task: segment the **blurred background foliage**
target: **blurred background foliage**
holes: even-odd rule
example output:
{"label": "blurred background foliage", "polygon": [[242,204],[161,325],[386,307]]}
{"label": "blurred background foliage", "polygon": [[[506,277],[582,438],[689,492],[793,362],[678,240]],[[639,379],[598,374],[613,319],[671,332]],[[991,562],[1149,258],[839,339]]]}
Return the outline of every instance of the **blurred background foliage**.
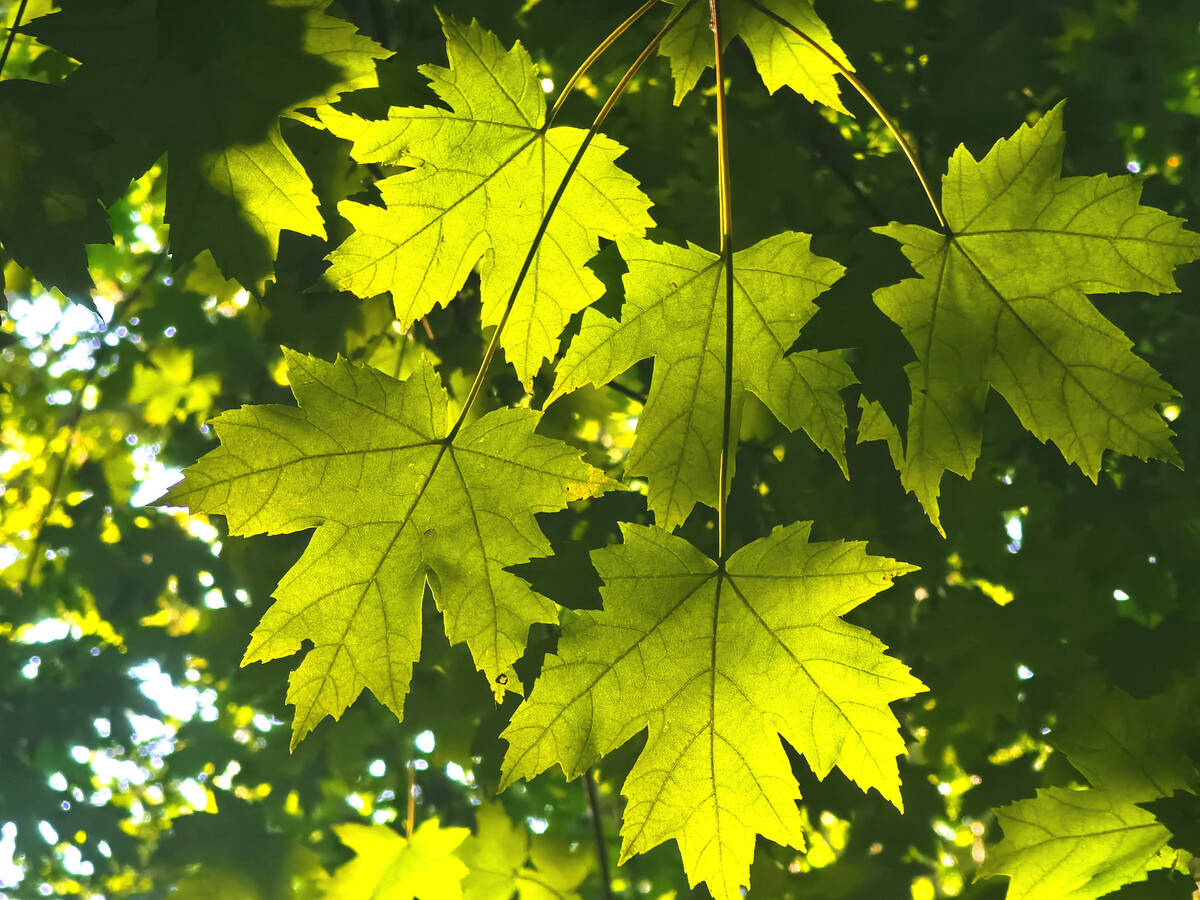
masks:
{"label": "blurred background foliage", "polygon": [[[223,522],[148,505],[216,440],[204,420],[241,403],[289,402],[278,346],[361,361],[401,375],[418,353],[431,353],[452,392],[464,393],[482,349],[474,284],[408,334],[396,332],[386,299],[363,303],[324,284],[322,256],[347,233],[335,202],[352,194],[370,198],[378,172],[352,164],[342,141],[287,119],[282,133],[312,178],[330,240],[285,232],[266,288],[227,280],[209,253],[174,254],[165,214],[171,156],[149,154],[138,128],[159,113],[149,92],[123,129],[110,111],[96,118],[66,90],[80,62],[37,38],[39,24],[87,4],[0,1],[0,40],[12,40],[0,83],[0,257],[6,302],[0,338],[0,897],[354,897],[351,847],[387,836],[346,826],[393,826],[391,834],[458,835],[454,859],[489,860],[498,881],[467,883],[469,896],[607,897],[585,789],[550,773],[495,798],[503,727],[516,696],[499,709],[462,648],[447,646],[436,609],[427,603],[424,652],[401,725],[369,696],[288,753],[287,662],[237,667],[277,579],[301,553],[305,535],[227,540]],[[734,544],[766,534],[774,524],[812,517],[817,538],[852,537],[922,568],[852,616],[884,639],[932,690],[897,708],[905,725],[904,816],[834,773],[822,783],[795,757],[811,844],[805,854],[759,841],[752,898],[1002,898],[1004,880],[971,880],[999,836],[991,809],[1045,786],[1083,783],[1055,744],[1057,722],[1074,708],[1136,702],[1168,690],[1196,709],[1200,485],[1192,473],[1110,456],[1096,487],[1027,434],[993,395],[975,480],[947,479],[943,501],[944,541],[902,490],[882,444],[850,446],[851,482],[805,440],[747,412],[731,506]],[[1147,172],[1146,202],[1200,221],[1200,2],[1196,0],[858,0],[817,6],[864,80],[912,137],[930,173],[963,141],[975,154],[1067,96],[1068,173]],[[741,48],[729,60],[736,210],[745,243],[786,227],[815,233],[814,250],[849,267],[801,338],[803,347],[847,348],[864,393],[903,417],[907,344],[870,302],[870,291],[907,274],[903,259],[868,227],[928,214],[918,185],[882,124],[852,95],[853,119],[811,106],[786,90],[768,98]],[[696,91],[675,109],[665,60],[640,75],[605,129],[631,148],[624,161],[656,203],[657,237],[716,244],[712,92]],[[1200,269],[1182,269],[1180,296],[1101,298],[1100,305],[1184,398],[1166,407],[1184,460],[1200,462],[1200,354]],[[445,0],[440,7],[528,46],[551,92],[630,9],[595,0]],[[396,53],[377,64],[380,86],[345,96],[343,107],[369,113],[433,101],[415,67],[445,54],[434,8],[425,0],[343,0],[329,9]],[[610,495],[542,519],[557,555],[518,571],[568,610],[600,603],[586,551],[615,540],[618,520],[648,521],[640,493]],[[617,475],[650,378],[646,363],[612,389],[581,391],[555,404],[542,426]],[[636,754],[628,745],[592,772],[612,897],[691,897],[673,843],[616,868],[621,783]],[[566,103],[563,120],[584,124],[651,31],[649,23],[621,42]],[[1187,897],[1193,889],[1186,851],[1115,898]],[[103,0],[117,18],[169,6],[219,37],[225,3]],[[1170,811],[1178,848],[1200,854],[1199,803],[1181,794]],[[484,399],[495,406],[524,396],[511,370],[495,366]],[[538,625],[518,674],[527,685],[556,636]],[[696,512],[683,531],[702,547],[712,542],[711,516]],[[620,260],[607,249],[592,264],[607,285],[619,286]],[[547,395],[548,369],[535,385],[535,405]]]}

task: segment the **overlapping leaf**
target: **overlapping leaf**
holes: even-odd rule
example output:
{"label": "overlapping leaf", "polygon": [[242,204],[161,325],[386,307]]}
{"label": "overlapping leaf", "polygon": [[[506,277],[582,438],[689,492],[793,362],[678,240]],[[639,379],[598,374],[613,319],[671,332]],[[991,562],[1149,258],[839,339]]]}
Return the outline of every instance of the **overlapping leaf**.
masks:
{"label": "overlapping leaf", "polygon": [[[507,51],[495,36],[478,25],[443,18],[450,67],[422,66],[436,94],[451,108],[392,108],[386,121],[371,121],[326,110],[321,118],[333,133],[353,141],[352,155],[360,162],[408,166],[412,169],[377,183],[384,208],[345,201],[338,208],[357,231],[331,254],[330,281],[365,298],[390,291],[402,327],[455,296],[473,267],[480,267],[484,326],[498,324],[544,215],[586,133],[573,127],[545,128],[546,99],[527,51],[517,42]],[[598,239],[640,234],[653,223],[646,212],[650,203],[633,179],[614,164],[625,148],[597,134],[566,189],[530,267],[502,336],[506,354],[526,384],[557,348],[557,338],[570,316],[599,298],[603,285],[584,265],[598,250]]]}
{"label": "overlapping leaf", "polygon": [[1065,753],[1073,766],[1094,786],[1127,800],[1142,800],[1168,796],[1174,789],[1188,786],[1196,781],[1196,770],[1186,749],[1196,734],[1193,712],[1196,692],[1185,682],[1165,692],[1145,699],[1136,699],[1119,689],[1103,690],[1096,685],[1088,685],[1071,699],[1063,711],[1051,737],[1055,747]]}
{"label": "overlapping leaf", "polygon": [[524,825],[513,823],[498,803],[481,805],[477,813],[475,834],[468,838],[456,852],[471,870],[463,882],[464,900],[510,900],[516,895],[519,900],[580,900],[576,890],[586,877],[591,867],[592,856],[581,852],[571,853],[565,845],[548,835],[538,835],[531,841]]}
{"label": "overlapping leaf", "polygon": [[17,80],[0,82],[0,242],[10,256],[33,271],[46,288],[57,288],[73,300],[90,306],[92,283],[87,267],[86,244],[112,241],[106,212],[96,197],[114,192],[111,185],[101,185],[93,168],[96,149],[108,141],[55,86]]}
{"label": "overlapping leaf", "polygon": [[1142,880],[1171,835],[1149,812],[1111,793],[1097,789],[1077,790],[1055,787],[1038,791],[1035,799],[1018,801],[996,811],[1005,839],[989,853],[979,876],[1008,875],[1011,879],[1006,900],[1094,900],[1126,884]]}
{"label": "overlapping leaf", "polygon": [[[659,525],[669,530],[684,521],[696,502],[716,505],[724,393],[725,270],[718,256],[693,245],[682,247],[629,238],[617,241],[629,270],[624,280],[626,297],[619,322],[590,309],[585,313],[581,329],[557,367],[557,378],[550,401],[585,384],[603,385],[644,357],[656,358],[653,382],[627,462],[628,473],[649,479],[649,503]],[[846,418],[839,390],[855,381],[852,372],[838,353],[827,351],[786,352],[816,310],[812,301],[842,275],[843,267],[809,252],[809,235],[784,232],[735,254],[733,397],[739,403],[744,390],[750,390],[790,429],[801,427],[845,469],[844,440]]]}
{"label": "overlapping leaf", "polygon": [[628,801],[622,828],[624,858],[674,838],[678,842],[691,884],[704,880],[717,900],[740,897],[739,886],[747,882],[756,833],[783,844],[804,845],[796,802],[799,792],[779,736],[803,754],[820,778],[837,766],[864,790],[873,787],[897,806],[901,805],[896,757],[905,749],[888,703],[925,689],[870,633],[839,619],[912,567],[884,558],[867,556],[862,543],[809,543],[809,522],[781,528],[736,552],[722,569],[686,541],[658,528],[624,525],[624,544],[594,552],[593,560],[604,582],[605,609],[565,625],[557,655],[548,658],[540,679],[503,734],[510,744],[502,769],[505,786],[558,764],[570,778],[646,728],[649,737],[622,790]]}
{"label": "overlapping leaf", "polygon": [[[876,230],[897,240],[920,277],[875,292],[875,303],[901,327],[918,358],[907,369],[913,391],[905,445],[890,441],[905,487],[916,495],[939,528],[939,485],[944,470],[970,477],[980,449],[980,421],[989,387],[997,389],[1036,438],[1053,441],[1067,459],[1095,481],[1104,450],[1179,462],[1169,430],[1155,406],[1176,394],[1149,365],[1131,352],[1131,341],[1096,310],[1086,294],[1137,291],[1155,294],[1175,291],[1173,268],[1200,257],[1200,237],[1183,229],[1181,220],[1139,203],[1142,179],[1132,176],[1060,177],[1064,139],[1061,103],[1032,127],[1024,126],[978,161],[961,145],[951,158],[941,200],[949,233],[895,223]],[[872,436],[883,436],[879,410],[871,408]]]}
{"label": "overlapping leaf", "polygon": [[[786,85],[808,99],[845,113],[835,76],[839,67],[817,48],[744,0],[722,0],[723,31],[727,38],[740,37],[749,49],[768,91],[773,93]],[[675,103],[679,104],[714,60],[709,3],[699,2],[690,9],[662,42],[660,52],[669,57],[676,86]],[[813,8],[812,0],[761,0],[763,5],[800,30],[850,71],[853,67]]]}
{"label": "overlapping leaf", "polygon": [[421,823],[409,840],[385,825],[345,824],[332,826],[340,841],[355,852],[356,857],[337,869],[323,896],[329,900],[463,900],[462,880],[468,875],[468,867],[455,855],[455,851],[470,835],[469,829],[458,827],[442,828],[437,817]]}
{"label": "overlapping leaf", "polygon": [[326,715],[337,717],[367,687],[399,717],[420,645],[422,596],[428,579],[452,642],[466,641],[479,668],[495,683],[517,686],[507,669],[523,651],[531,623],[556,621],[555,605],[504,569],[550,551],[533,514],[563,509],[568,501],[601,493],[609,483],[565,444],[533,434],[541,414],[527,409],[503,409],[486,414],[451,438],[446,393],[427,360],[403,383],[370,368],[339,361],[333,364],[288,351],[288,373],[299,407],[252,406],[220,415],[213,423],[223,444],[185,472],[185,478],[163,501],[226,516],[231,534],[283,533],[318,526],[304,554],[277,586],[275,600],[252,635],[243,663],[291,656],[307,640],[314,644],[291,677],[287,700],[296,706],[293,746]]}
{"label": "overlapping leaf", "polygon": [[391,54],[346,23],[323,12],[331,0],[190,0],[165,4],[149,0],[62,0],[60,13],[38,20],[35,35],[83,64],[61,87],[114,138],[108,154],[95,165],[123,184],[145,172],[165,150],[170,170],[166,214],[174,253],[187,260],[207,248],[225,273],[251,288],[271,276],[281,230],[324,236],[324,227],[311,181],[280,132],[279,117],[301,108],[332,102],[342,93],[375,84],[374,62]]}

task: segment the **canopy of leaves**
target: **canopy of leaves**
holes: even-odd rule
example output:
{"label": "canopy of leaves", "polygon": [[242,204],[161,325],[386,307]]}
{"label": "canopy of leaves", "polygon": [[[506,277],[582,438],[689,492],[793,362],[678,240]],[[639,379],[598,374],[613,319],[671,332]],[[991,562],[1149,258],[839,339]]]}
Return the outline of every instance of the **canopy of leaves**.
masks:
{"label": "canopy of leaves", "polygon": [[288,701],[294,705],[293,746],[327,716],[338,718],[365,687],[400,718],[421,643],[421,604],[427,578],[453,643],[466,641],[478,666],[502,695],[532,623],[556,621],[554,605],[504,568],[550,551],[532,515],[559,510],[570,500],[597,495],[607,487],[605,477],[564,444],[533,434],[539,415],[531,410],[497,410],[452,435],[446,391],[428,362],[401,383],[372,368],[323,361],[288,351],[288,378],[300,407],[248,407],[213,420],[223,445],[200,460],[162,502],[226,516],[232,534],[285,533],[319,525],[307,550],[275,590],[276,600],[252,635],[243,664],[293,655],[307,639],[314,645],[290,679]]}
{"label": "canopy of leaves", "polygon": [[[0,720],[0,895],[319,900],[349,871],[385,878],[355,890],[457,891],[471,900],[705,896],[706,827],[731,842],[709,885],[770,900],[887,898],[1188,900],[1200,875],[1196,716],[1200,564],[1199,327],[1195,239],[1179,225],[1200,218],[1197,1],[1013,0],[1009,3],[818,3],[778,0],[721,0],[730,172],[718,176],[711,12],[698,0],[656,51],[651,40],[680,4],[653,5],[545,112],[579,64],[639,3],[490,0],[428,0],[0,0]],[[563,709],[608,731],[564,734],[574,784],[553,770],[499,792],[509,721],[526,718],[566,674],[597,685]],[[846,610],[801,578],[754,580],[752,555],[783,533],[797,552],[778,561],[786,572],[838,545],[898,576],[874,601]],[[685,442],[696,499],[667,526],[646,440],[673,410],[705,417]],[[728,498],[722,568],[713,466],[722,443],[713,397],[658,402],[677,377],[723,395],[724,339],[692,340],[708,318],[734,328]],[[834,698],[865,693],[873,753],[843,754],[836,713],[749,610],[800,622],[775,632],[799,656]],[[284,686],[290,666],[326,665],[338,719],[294,745]],[[207,452],[249,472],[209,492],[230,517],[148,504]],[[728,320],[710,246],[721,180],[732,192],[735,308]],[[932,221],[897,134],[923,163],[951,156],[942,231],[882,223]],[[339,290],[339,253],[357,243],[381,248],[379,285]],[[835,672],[830,646],[855,646],[917,694]],[[604,101],[643,47],[646,59],[604,122],[567,183],[561,181]],[[638,633],[662,662],[644,672],[602,654]],[[785,247],[771,280],[752,290],[748,253]],[[934,501],[944,539],[906,496],[894,463]],[[682,782],[658,773],[686,730],[697,735]],[[476,378],[526,257],[532,263],[496,345],[503,352]],[[512,441],[487,462],[463,442],[486,426]],[[652,342],[622,329],[640,308],[667,323]],[[800,364],[830,361],[807,414]],[[355,587],[372,555],[386,564],[354,617]],[[671,259],[709,287],[697,295],[671,292]],[[563,361],[606,333],[569,391]],[[250,633],[280,660],[241,667]],[[253,466],[277,464],[282,492],[261,491]],[[843,403],[867,410],[845,447]],[[372,539],[319,553],[343,528]],[[670,617],[661,607],[684,582],[696,590]],[[559,205],[532,255],[538,225],[561,186]],[[317,603],[285,629],[286,604]],[[878,104],[836,90],[866,82]],[[943,434],[930,397],[956,414]],[[703,772],[704,738],[723,768]],[[469,528],[468,501],[493,513]],[[804,710],[830,714],[809,736]],[[1096,412],[1081,384],[1121,415]],[[658,778],[670,803],[644,800]],[[1056,106],[1070,97],[1065,144]],[[1139,463],[1142,452],[1188,464]],[[811,544],[791,523],[813,519]]]}
{"label": "canopy of leaves", "polygon": [[865,791],[873,787],[898,807],[902,806],[895,758],[905,748],[887,704],[925,689],[874,636],[839,619],[912,567],[865,553],[863,544],[809,543],[809,522],[781,528],[737,551],[722,569],[685,541],[658,528],[624,525],[624,544],[592,555],[604,586],[605,610],[566,625],[557,656],[546,661],[542,676],[503,734],[510,744],[504,763],[505,782],[531,777],[556,764],[571,778],[648,726],[650,735],[622,790],[628,801],[622,828],[624,856],[644,852],[669,839],[678,841],[691,884],[704,881],[718,900],[737,897],[748,879],[756,832],[782,844],[804,847],[801,821],[794,802],[800,797],[778,735],[805,756],[821,779],[836,765]]}

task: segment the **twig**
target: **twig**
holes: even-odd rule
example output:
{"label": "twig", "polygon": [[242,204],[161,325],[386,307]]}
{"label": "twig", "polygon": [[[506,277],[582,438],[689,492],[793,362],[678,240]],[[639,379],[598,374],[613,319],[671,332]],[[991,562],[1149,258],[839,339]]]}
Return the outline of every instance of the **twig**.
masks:
{"label": "twig", "polygon": [[613,900],[606,840],[602,820],[600,814],[593,770],[589,768],[583,775],[583,782],[587,803],[592,821],[594,837],[604,900]]}
{"label": "twig", "polygon": [[16,36],[20,28],[21,22],[27,7],[28,0],[21,0],[13,24],[10,29],[2,53],[0,53],[0,76],[2,76],[4,67],[8,59]]}
{"label": "twig", "polygon": [[826,58],[873,109],[899,144],[921,184],[938,221],[942,228],[946,228],[947,224],[915,152],[893,118],[886,111],[861,80],[829,51],[801,29],[778,14],[764,6],[759,0],[745,0],[748,4],[807,43]]}
{"label": "twig", "polygon": [[415,772],[415,768],[411,761],[407,764],[408,772],[408,794],[406,828],[406,837],[411,841],[414,829],[415,815],[415,799],[416,793]]}
{"label": "twig", "polygon": [[717,506],[718,558],[722,570],[727,557],[728,497],[734,438],[732,425],[734,346],[734,260],[731,167],[729,147],[729,124],[724,79],[723,51],[724,43],[720,0],[709,0],[714,44],[714,65],[716,85],[717,136],[719,200],[720,250],[725,276],[725,330],[722,441],[720,453]]}

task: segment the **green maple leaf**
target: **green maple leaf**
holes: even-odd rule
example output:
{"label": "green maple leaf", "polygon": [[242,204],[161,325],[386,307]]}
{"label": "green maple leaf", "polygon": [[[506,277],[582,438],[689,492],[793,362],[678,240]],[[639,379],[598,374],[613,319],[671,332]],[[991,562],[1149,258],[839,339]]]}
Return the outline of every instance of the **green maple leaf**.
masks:
{"label": "green maple leaf", "polygon": [[756,833],[782,844],[803,847],[797,785],[779,735],[804,756],[821,779],[836,765],[865,791],[873,787],[899,808],[901,804],[896,756],[905,750],[889,703],[925,689],[870,633],[839,619],[913,567],[866,554],[863,543],[809,542],[810,522],[777,529],[735,553],[722,569],[685,540],[657,528],[623,524],[624,544],[592,553],[602,580],[605,608],[565,625],[556,656],[549,657],[538,682],[503,734],[510,745],[503,764],[503,785],[532,777],[557,763],[571,778],[645,728],[650,735],[624,786],[623,859],[671,839],[678,841],[690,883],[706,882],[717,900],[740,897],[739,886],[747,882]]}
{"label": "green maple leaf", "polygon": [[454,853],[470,833],[468,828],[443,828],[436,817],[419,824],[410,841],[385,825],[344,824],[332,826],[338,838],[357,854],[355,858],[341,866],[327,885],[323,897],[329,900],[463,900],[462,882],[468,873],[468,868]]}
{"label": "green maple leaf", "polygon": [[143,418],[150,424],[163,425],[173,420],[183,421],[193,414],[204,414],[210,409],[213,399],[220,390],[220,377],[210,372],[198,377],[194,375],[194,354],[192,350],[161,343],[147,354],[152,365],[135,364],[128,398],[130,403],[144,404]]}
{"label": "green maple leaf", "polygon": [[346,22],[324,14],[330,0],[196,0],[168,3],[145,0],[63,0],[61,13],[38,20],[35,35],[82,63],[62,86],[117,140],[105,165],[123,174],[125,183],[146,171],[165,150],[169,166],[166,217],[171,226],[171,246],[177,256],[188,260],[208,248],[224,273],[254,289],[271,276],[281,230],[324,237],[325,233],[311,181],[282,136],[278,119],[299,109],[330,103],[344,92],[375,85],[374,61],[391,55]]}
{"label": "green maple leaf", "polygon": [[517,687],[509,666],[524,650],[528,629],[535,622],[556,622],[555,605],[504,568],[550,552],[533,514],[563,509],[570,500],[596,495],[611,486],[602,473],[583,463],[575,449],[533,433],[541,414],[528,409],[494,410],[451,436],[447,394],[427,360],[402,383],[370,367],[322,361],[286,350],[289,380],[300,407],[251,406],[222,414],[213,423],[222,445],[198,461],[162,502],[226,516],[231,534],[285,533],[318,526],[303,556],[278,584],[275,601],[253,633],[242,664],[293,655],[307,639],[314,644],[289,680],[288,701],[296,706],[293,746],[325,716],[339,717],[365,686],[399,718],[421,642],[421,599],[428,579],[452,643],[467,642],[476,664],[495,685]]}
{"label": "green maple leaf", "polygon": [[[1105,450],[1180,463],[1169,429],[1154,405],[1177,395],[1150,366],[1131,352],[1131,341],[1096,310],[1086,294],[1137,291],[1155,294],[1177,291],[1172,269],[1200,257],[1200,237],[1183,229],[1181,220],[1139,203],[1142,179],[1134,176],[1060,177],[1064,139],[1061,103],[1032,127],[1022,126],[1012,138],[1000,140],[979,162],[961,145],[951,157],[941,199],[949,233],[896,223],[875,230],[896,240],[920,277],[875,292],[875,303],[902,328],[918,359],[907,367],[913,393],[903,454],[898,440],[889,441],[905,487],[916,495],[940,530],[938,498],[943,471],[970,477],[981,448],[980,420],[989,386],[1000,392],[1026,428],[1042,441],[1050,440],[1094,482]],[[871,409],[871,435],[881,437],[879,411]]]}
{"label": "green maple leaf", "polygon": [[[402,165],[412,169],[377,182],[384,208],[345,201],[338,208],[357,231],[330,255],[329,280],[365,299],[390,291],[401,326],[406,326],[455,296],[476,264],[480,270],[484,326],[498,324],[547,208],[587,132],[574,127],[545,128],[546,100],[530,58],[519,42],[507,51],[496,37],[473,21],[469,26],[443,16],[450,67],[421,66],[433,89],[450,108],[392,108],[386,121],[370,121],[324,109],[320,116],[332,133],[353,141],[352,156],[360,162]],[[653,223],[647,213],[650,202],[633,179],[614,164],[626,148],[597,134],[550,221],[506,325],[503,340],[506,356],[526,385],[557,348],[557,338],[570,316],[599,298],[603,284],[583,265],[598,251],[598,239],[641,233]]]}
{"label": "green maple leaf", "polygon": [[1192,725],[1195,691],[1185,684],[1146,699],[1135,699],[1120,689],[1104,689],[1089,683],[1066,703],[1051,737],[1055,747],[1065,753],[1073,766],[1094,786],[1122,799],[1146,800],[1169,795],[1174,789],[1188,786],[1196,780],[1196,770],[1186,751]]}
{"label": "green maple leaf", "polygon": [[[558,365],[556,383],[549,402],[585,384],[603,385],[641,359],[656,357],[653,382],[626,465],[628,472],[649,479],[649,503],[659,525],[668,530],[683,522],[697,501],[716,506],[724,389],[725,272],[719,257],[691,244],[687,248],[624,237],[616,242],[630,270],[624,279],[626,295],[620,322],[588,309],[579,333]],[[835,457],[845,472],[844,438],[846,418],[839,390],[855,382],[852,372],[838,353],[825,351],[786,352],[817,308],[812,301],[840,277],[844,267],[809,252],[810,236],[791,232],[773,236],[734,254],[735,292],[733,389],[736,403],[745,389],[754,393],[789,430],[802,426],[817,445]]]}
{"label": "green maple leaf", "polygon": [[543,835],[535,836],[531,842],[525,827],[512,822],[498,803],[482,805],[477,812],[476,833],[465,841],[456,853],[471,871],[463,883],[464,900],[511,900],[515,893],[521,900],[580,900],[576,890],[591,869],[591,857],[580,853],[572,853],[560,842]]}
{"label": "green maple leaf", "polygon": [[[735,36],[740,37],[750,51],[764,83],[771,94],[786,85],[808,99],[845,113],[835,76],[840,68],[812,45],[743,0],[723,0],[722,5],[722,25],[727,44]],[[705,70],[712,66],[714,51],[710,9],[707,3],[696,3],[661,43],[660,52],[669,57],[676,86],[674,101],[677,106],[691,90]],[[846,70],[853,71],[853,67],[815,11],[811,0],[763,0],[763,5],[805,33],[837,60]]]}
{"label": "green maple leaf", "polygon": [[1128,883],[1143,880],[1150,869],[1161,867],[1154,860],[1171,836],[1152,814],[1128,801],[1097,789],[1077,790],[1056,787],[1038,791],[1034,799],[1018,801],[995,811],[1005,837],[988,855],[978,877],[1005,875],[1011,877],[1007,900],[1094,900]]}

